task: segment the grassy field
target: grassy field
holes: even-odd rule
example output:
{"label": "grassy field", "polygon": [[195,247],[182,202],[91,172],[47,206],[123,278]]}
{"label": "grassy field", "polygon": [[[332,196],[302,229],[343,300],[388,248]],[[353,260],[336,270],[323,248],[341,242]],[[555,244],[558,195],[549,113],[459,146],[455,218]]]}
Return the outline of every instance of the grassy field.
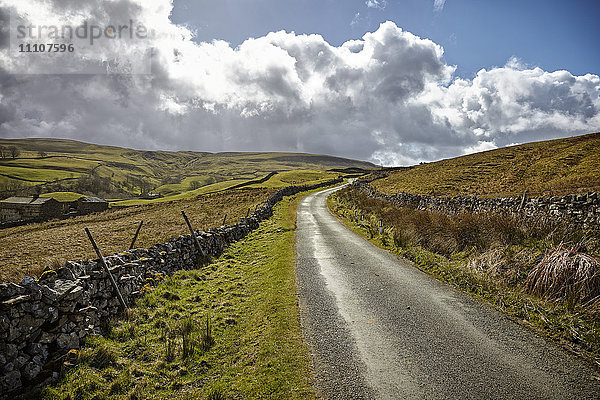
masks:
{"label": "grassy field", "polygon": [[[447,215],[439,213],[396,207],[384,201],[370,198],[361,192],[345,188],[329,197],[329,208],[347,225],[374,243],[412,261],[422,270],[497,307],[516,321],[526,324],[600,366],[600,238],[597,231],[572,231],[557,223],[531,220],[523,221],[500,215],[478,214]],[[355,211],[364,216],[364,223],[354,220]],[[382,233],[377,232],[380,218],[385,228]]]}
{"label": "grassy field", "polygon": [[58,201],[63,202],[70,202],[75,201],[80,198],[84,196],[83,194],[71,192],[52,192],[50,193],[45,193],[40,195],[40,197],[52,198]]}
{"label": "grassy field", "polygon": [[0,159],[0,193],[14,191],[15,187],[23,190],[35,185],[42,193],[65,191],[81,192],[116,199],[126,199],[145,191],[155,192],[168,196],[183,195],[188,198],[198,194],[184,195],[189,191],[227,181],[241,182],[261,178],[274,171],[281,172],[295,170],[325,171],[329,169],[354,167],[373,168],[374,164],[331,156],[296,153],[225,153],[144,151],[108,146],[103,146],[62,139],[0,139],[0,146],[15,147],[20,151],[20,157]]}
{"label": "grassy field", "polygon": [[[247,188],[259,189],[264,188],[281,188],[296,184],[305,184],[309,185],[336,178],[340,173],[324,171],[298,170],[284,171],[273,176],[265,182],[252,184],[257,178],[247,179],[234,179],[207,185],[194,190],[186,191],[182,193],[168,195],[161,198],[145,200],[143,199],[118,200],[110,202],[112,206],[126,206],[152,204],[193,198],[197,196],[221,192],[242,185]],[[266,175],[259,178],[264,178],[268,176]]]}
{"label": "grassy field", "polygon": [[377,190],[389,194],[403,192],[418,194],[452,195],[474,195],[496,197],[508,195],[522,194],[525,190],[532,194],[565,194],[600,190],[600,133],[596,133],[577,137],[519,145],[416,166],[407,170],[391,172],[389,177],[373,182]]}
{"label": "grassy field", "polygon": [[[81,173],[86,173],[91,169],[97,166],[99,162],[92,160],[88,160],[84,158],[70,157],[66,155],[62,155],[41,157],[38,154],[37,158],[28,158],[22,155],[18,158],[14,159],[6,159],[2,160],[2,164],[23,168],[35,170],[60,170]],[[33,157],[37,155],[24,153]]]}
{"label": "grassy field", "polygon": [[[155,192],[167,196],[180,194],[188,191],[192,191],[201,187],[211,186],[213,184],[213,179],[209,176],[204,176],[201,175],[197,176],[192,176],[184,178],[180,183],[170,184],[166,184],[156,188]],[[239,182],[240,182],[254,178],[254,176],[245,176],[241,174],[237,177]],[[227,180],[219,183],[224,183],[233,181],[235,180]]]}
{"label": "grassy field", "polygon": [[247,186],[251,188],[281,188],[292,185],[310,185],[333,179],[340,175],[338,172],[333,172],[310,170],[293,170],[291,171],[286,171],[276,174],[267,181],[263,183]]}
{"label": "grassy field", "polygon": [[[41,397],[45,399],[252,399],[316,399],[311,387],[310,356],[302,338],[296,294],[294,267],[295,261],[294,236],[297,199],[286,199],[275,207],[274,216],[243,240],[231,245],[220,259],[200,270],[180,272],[169,278],[139,302],[126,318],[113,322],[105,338],[93,338],[81,352],[71,357],[73,365],[61,382],[45,389]],[[211,326],[210,339],[206,333],[207,318]]]}
{"label": "grassy field", "polygon": [[225,191],[237,186],[244,184],[246,188],[259,189],[266,188],[277,189],[292,185],[310,185],[333,179],[340,175],[340,173],[327,171],[305,170],[291,170],[278,173],[262,183],[246,184],[257,179],[234,179],[207,185],[197,189],[186,191],[182,193],[169,195],[160,198],[147,200],[141,199],[119,200],[111,201],[111,206],[128,206],[160,203],[193,198],[197,196]]}
{"label": "grassy field", "polygon": [[10,162],[0,167],[0,172],[6,176],[14,177],[17,180],[26,180],[35,183],[51,182],[51,181],[70,178],[76,178],[81,176],[81,173],[73,171],[41,168],[16,167],[12,166]]}
{"label": "grassy field", "polygon": [[168,202],[191,199],[206,194],[225,191],[238,184],[248,182],[245,180],[241,180],[233,179],[235,180],[225,181],[205,186],[198,189],[192,190],[177,194],[174,194],[155,199],[147,199],[114,200],[110,202],[111,206],[132,206],[161,203]]}
{"label": "grassy field", "polygon": [[181,214],[181,210],[185,210],[196,229],[207,229],[211,227],[220,226],[226,213],[228,224],[235,222],[246,215],[248,209],[263,203],[275,189],[240,189],[174,202],[116,209],[71,219],[32,224],[0,230],[0,282],[9,281],[19,281],[26,275],[39,276],[44,267],[71,260],[95,258],[93,250],[84,232],[84,227],[88,227],[95,236],[97,242],[107,256],[128,249],[139,222],[145,220],[135,247],[146,248],[158,243],[164,242],[171,237],[189,233]]}

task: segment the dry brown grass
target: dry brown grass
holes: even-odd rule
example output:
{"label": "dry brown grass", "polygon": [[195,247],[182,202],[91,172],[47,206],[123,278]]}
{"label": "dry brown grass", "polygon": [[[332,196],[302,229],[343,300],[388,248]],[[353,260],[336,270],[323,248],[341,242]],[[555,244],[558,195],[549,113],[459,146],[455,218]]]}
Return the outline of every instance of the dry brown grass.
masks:
{"label": "dry brown grass", "polygon": [[227,214],[227,224],[233,223],[245,216],[248,209],[264,202],[275,189],[248,189],[224,192],[189,200],[111,210],[101,213],[64,220],[53,221],[0,230],[0,282],[9,281],[19,282],[24,276],[39,276],[45,267],[63,263],[67,260],[74,260],[95,258],[95,254],[84,232],[84,227],[89,227],[104,255],[114,254],[128,249],[140,219],[145,221],[136,243],[137,248],[146,248],[165,241],[172,237],[189,233],[180,211],[185,210],[196,229],[206,229],[221,225],[224,215]]}
{"label": "dry brown grass", "polygon": [[459,252],[475,250],[480,253],[496,247],[522,244],[526,241],[551,239],[560,241],[577,236],[577,232],[573,232],[557,223],[540,219],[520,220],[510,216],[491,213],[481,214],[464,213],[453,215],[414,209],[407,207],[396,207],[383,200],[370,198],[361,192],[347,188],[335,193],[335,198],[349,207],[372,217],[368,223],[375,227],[378,219],[382,219],[383,225],[393,229],[393,240],[398,247],[419,246],[433,252],[446,256]]}
{"label": "dry brown grass", "polygon": [[547,254],[539,264],[532,269],[528,276],[526,283],[528,290],[533,293],[551,300],[562,300],[571,305],[593,302],[600,298],[600,257],[590,255],[579,252],[576,247],[570,249],[562,245]]}
{"label": "dry brown grass", "polygon": [[390,173],[389,177],[374,181],[373,185],[376,190],[389,194],[401,192],[429,195],[477,195],[487,197],[498,197],[521,194],[526,190],[532,195],[557,195],[600,190],[598,179],[600,172],[600,158],[597,153],[600,143],[600,132],[576,137],[518,145],[415,166],[414,168]]}
{"label": "dry brown grass", "polygon": [[528,288],[532,293],[553,299],[562,298],[569,301],[589,301],[597,296],[600,301],[600,258],[566,249],[562,243],[579,243],[585,245],[587,254],[596,254],[600,253],[600,238],[597,231],[576,230],[558,222],[542,218],[519,219],[511,216],[490,213],[480,214],[464,213],[453,215],[395,206],[383,200],[371,198],[359,191],[346,188],[334,194],[334,200],[353,216],[355,211],[365,215],[364,227],[375,237],[379,218],[388,230],[391,241],[397,248],[411,248],[418,247],[451,259],[467,257],[466,269],[482,276],[501,281],[508,285]]}

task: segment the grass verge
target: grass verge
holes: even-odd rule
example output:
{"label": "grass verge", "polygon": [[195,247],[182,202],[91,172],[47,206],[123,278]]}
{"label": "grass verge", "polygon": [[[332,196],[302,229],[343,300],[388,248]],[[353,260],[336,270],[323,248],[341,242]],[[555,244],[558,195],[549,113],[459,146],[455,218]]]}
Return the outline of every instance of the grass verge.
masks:
{"label": "grass verge", "polygon": [[[492,304],[516,321],[529,326],[546,336],[566,346],[572,351],[600,367],[600,296],[579,291],[573,296],[555,296],[551,293],[541,295],[532,289],[531,277],[535,278],[539,271],[552,268],[548,263],[556,258],[553,254],[559,254],[573,265],[580,259],[587,261],[591,259],[598,260],[598,256],[584,257],[572,248],[564,255],[565,240],[577,237],[576,233],[558,231],[528,224],[521,224],[499,217],[469,215],[449,216],[404,208],[398,208],[380,200],[370,199],[360,192],[344,189],[328,197],[329,208],[348,227],[380,247],[413,261],[417,267],[441,280]],[[591,249],[599,244],[587,237],[587,244]],[[379,233],[378,223],[381,218],[384,229]],[[578,238],[581,246],[585,238]]]}
{"label": "grass verge", "polygon": [[310,358],[302,337],[296,293],[294,269],[295,262],[294,241],[297,197],[285,199],[276,206],[273,217],[263,222],[259,228],[244,239],[231,245],[217,261],[199,270],[180,272],[168,278],[152,292],[148,294],[122,320],[112,321],[105,337],[90,338],[89,343],[73,360],[72,365],[60,383],[44,390],[42,397],[46,399],[168,399],[252,399],[267,398],[290,399],[312,399]]}

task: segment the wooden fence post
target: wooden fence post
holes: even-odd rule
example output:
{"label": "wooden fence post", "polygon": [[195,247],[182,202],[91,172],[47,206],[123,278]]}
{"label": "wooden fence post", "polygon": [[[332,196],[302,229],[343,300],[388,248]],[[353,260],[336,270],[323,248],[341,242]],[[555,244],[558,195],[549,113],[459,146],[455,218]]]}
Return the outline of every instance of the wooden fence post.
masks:
{"label": "wooden fence post", "polygon": [[528,189],[527,191],[526,189],[524,193],[523,193],[521,202],[519,208],[519,210],[522,210],[525,205],[527,198]]}
{"label": "wooden fence post", "polygon": [[92,244],[97,255],[101,261],[101,263],[105,271],[108,275],[112,285],[116,293],[120,303],[125,312],[128,308],[115,280],[107,265],[105,260],[91,233],[86,226],[85,230]]}
{"label": "wooden fence post", "polygon": [[226,222],[227,214],[225,214],[223,220],[222,225],[224,226]]}
{"label": "wooden fence post", "polygon": [[144,221],[142,219],[136,231],[130,246],[129,249],[130,250],[132,250],[134,247],[135,243],[137,239],[142,226]]}
{"label": "wooden fence post", "polygon": [[189,229],[193,239],[196,247],[202,257],[206,257],[206,255],[204,251],[201,247],[197,237],[193,228],[187,216],[183,210],[181,212]]}
{"label": "wooden fence post", "polygon": [[379,229],[379,234],[381,235],[383,230],[382,221],[382,219],[380,219],[379,222],[378,231]]}

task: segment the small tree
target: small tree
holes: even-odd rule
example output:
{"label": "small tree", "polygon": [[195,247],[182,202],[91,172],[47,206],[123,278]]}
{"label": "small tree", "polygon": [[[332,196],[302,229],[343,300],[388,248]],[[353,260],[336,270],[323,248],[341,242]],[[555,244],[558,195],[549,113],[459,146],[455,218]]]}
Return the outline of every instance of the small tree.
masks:
{"label": "small tree", "polygon": [[8,149],[4,146],[0,146],[0,158],[4,159],[8,157]]}
{"label": "small tree", "polygon": [[47,153],[42,150],[41,150],[39,151],[38,152],[38,156],[43,158],[44,157],[48,156],[47,155]]}
{"label": "small tree", "polygon": [[140,179],[139,182],[139,187],[141,191],[141,194],[145,194],[150,192],[152,188],[152,183],[147,181],[144,179]]}
{"label": "small tree", "polygon": [[14,159],[20,156],[20,151],[17,147],[13,146],[9,147],[10,156]]}

